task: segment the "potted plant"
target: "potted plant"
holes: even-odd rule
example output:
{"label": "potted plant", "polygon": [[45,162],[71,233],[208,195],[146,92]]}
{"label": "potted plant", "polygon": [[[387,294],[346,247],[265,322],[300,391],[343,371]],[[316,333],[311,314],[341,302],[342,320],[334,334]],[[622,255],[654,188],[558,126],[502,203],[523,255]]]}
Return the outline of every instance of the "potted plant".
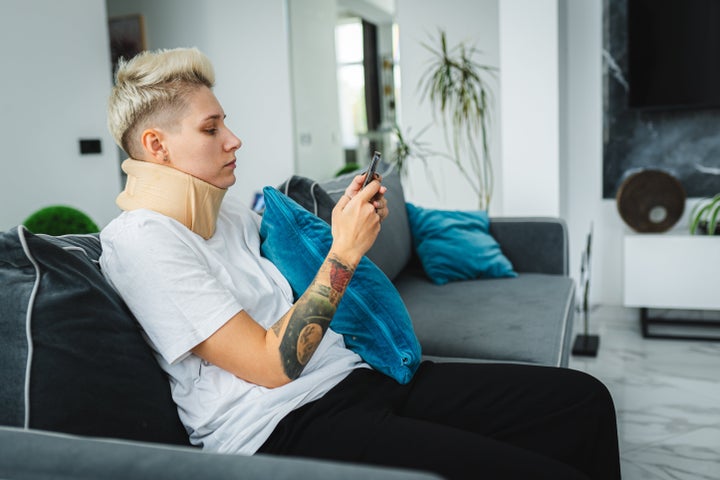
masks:
{"label": "potted plant", "polygon": [[718,220],[720,220],[720,194],[716,194],[714,197],[701,200],[692,209],[690,215],[690,234],[704,233],[709,235],[720,234],[720,228],[718,228]]}
{"label": "potted plant", "polygon": [[452,48],[448,47],[445,31],[439,30],[438,47],[422,44],[432,55],[429,65],[420,80],[421,100],[429,100],[435,114],[440,116],[445,136],[446,145],[450,153],[442,156],[449,158],[456,166],[468,182],[478,198],[478,207],[485,210],[489,207],[493,189],[493,173],[489,150],[489,134],[491,114],[492,93],[485,77],[495,73],[495,68],[478,63],[474,58],[479,52],[475,47],[469,46],[462,42]]}
{"label": "potted plant", "polygon": [[[395,166],[403,179],[407,178],[409,158],[414,158],[422,162],[426,169],[430,162],[431,157],[440,156],[447,157],[447,155],[432,150],[427,142],[421,140],[421,136],[429,129],[431,125],[427,125],[416,134],[412,135],[411,127],[407,129],[406,133],[403,133],[399,125],[395,124],[393,128],[393,132],[395,143],[394,149],[392,154],[391,161]],[[431,187],[435,193],[439,192],[433,176],[427,176]]]}

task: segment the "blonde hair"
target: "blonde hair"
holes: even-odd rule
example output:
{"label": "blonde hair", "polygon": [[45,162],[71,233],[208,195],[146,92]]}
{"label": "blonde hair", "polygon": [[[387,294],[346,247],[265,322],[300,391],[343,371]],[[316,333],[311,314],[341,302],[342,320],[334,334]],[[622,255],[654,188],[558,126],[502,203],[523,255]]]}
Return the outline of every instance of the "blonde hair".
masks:
{"label": "blonde hair", "polygon": [[120,59],[116,75],[116,83],[109,98],[108,113],[108,127],[116,142],[129,155],[134,158],[139,158],[142,148],[140,135],[144,129],[154,126],[171,128],[177,125],[178,116],[187,106],[186,101],[188,94],[202,86],[213,88],[215,81],[215,74],[210,60],[195,47],[143,52],[129,60]]}

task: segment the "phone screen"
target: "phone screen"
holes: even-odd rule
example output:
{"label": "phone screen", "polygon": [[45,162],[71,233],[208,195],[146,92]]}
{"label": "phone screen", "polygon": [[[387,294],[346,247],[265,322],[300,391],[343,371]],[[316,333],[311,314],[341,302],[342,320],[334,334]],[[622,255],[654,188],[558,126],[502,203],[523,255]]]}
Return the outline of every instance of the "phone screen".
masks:
{"label": "phone screen", "polygon": [[373,157],[367,170],[365,180],[364,178],[363,188],[373,180],[378,164],[380,160],[381,156],[380,152],[375,151]]}

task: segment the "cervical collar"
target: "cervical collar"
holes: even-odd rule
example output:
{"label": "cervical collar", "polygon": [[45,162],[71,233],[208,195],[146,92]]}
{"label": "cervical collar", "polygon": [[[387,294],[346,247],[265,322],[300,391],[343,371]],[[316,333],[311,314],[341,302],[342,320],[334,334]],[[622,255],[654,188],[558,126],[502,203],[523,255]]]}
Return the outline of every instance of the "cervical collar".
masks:
{"label": "cervical collar", "polygon": [[117,205],[123,210],[149,209],[165,215],[178,221],[207,240],[214,235],[218,211],[227,190],[216,187],[206,182],[174,168],[149,162],[127,159],[121,164],[128,177],[125,189],[116,199]]}

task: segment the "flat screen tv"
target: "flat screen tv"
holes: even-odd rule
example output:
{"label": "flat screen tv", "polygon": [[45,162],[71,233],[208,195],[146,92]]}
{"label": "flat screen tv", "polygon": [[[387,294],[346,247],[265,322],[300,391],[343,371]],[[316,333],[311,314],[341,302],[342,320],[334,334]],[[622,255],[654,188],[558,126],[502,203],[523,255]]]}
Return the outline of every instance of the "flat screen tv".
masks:
{"label": "flat screen tv", "polygon": [[641,109],[720,108],[720,0],[628,0],[627,22],[628,28],[628,59],[629,107]]}

